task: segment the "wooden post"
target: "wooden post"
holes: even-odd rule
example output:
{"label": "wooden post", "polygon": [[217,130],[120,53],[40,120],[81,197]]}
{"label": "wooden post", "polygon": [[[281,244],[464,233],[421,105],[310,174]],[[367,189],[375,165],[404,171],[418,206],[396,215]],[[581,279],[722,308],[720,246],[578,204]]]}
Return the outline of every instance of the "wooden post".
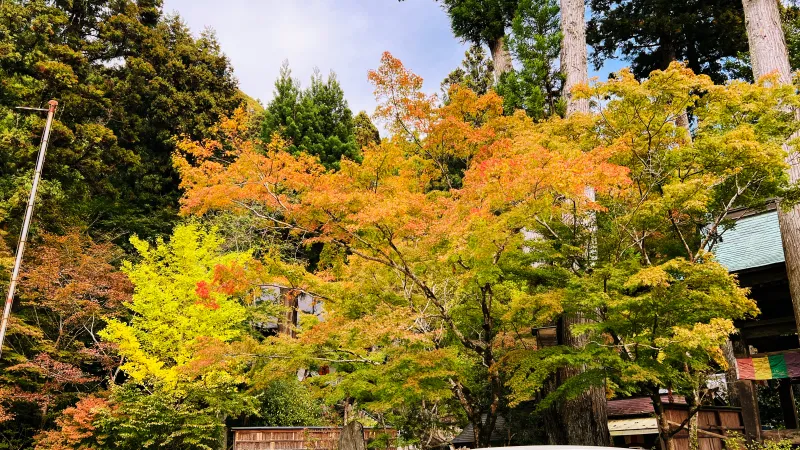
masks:
{"label": "wooden post", "polygon": [[[38,185],[40,181],[53,120],[58,103],[55,99],[48,102],[48,113],[34,172],[31,189],[23,220],[22,227],[7,295],[2,317],[0,324],[0,351],[1,353],[9,321],[16,287],[20,277],[20,271],[35,202],[36,198]],[[25,109],[42,110],[35,108],[22,108]]]}
{"label": "wooden post", "polygon": [[786,429],[796,429],[800,428],[800,423],[798,423],[798,415],[795,403],[794,393],[790,379],[779,379],[779,394],[781,409],[783,413],[784,423]]}
{"label": "wooden post", "polygon": [[757,392],[754,383],[750,380],[737,380],[734,384],[740,404],[741,403],[743,424],[745,428],[745,437],[751,441],[762,441],[761,427],[758,404]]}

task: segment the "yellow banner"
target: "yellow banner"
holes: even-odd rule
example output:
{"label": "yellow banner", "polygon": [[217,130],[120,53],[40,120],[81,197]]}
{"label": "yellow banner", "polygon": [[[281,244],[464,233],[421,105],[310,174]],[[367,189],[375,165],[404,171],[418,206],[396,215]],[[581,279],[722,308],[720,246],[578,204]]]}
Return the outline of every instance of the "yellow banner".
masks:
{"label": "yellow banner", "polygon": [[755,371],[755,380],[768,380],[773,378],[769,360],[769,358],[764,357],[762,358],[753,358],[753,364]]}

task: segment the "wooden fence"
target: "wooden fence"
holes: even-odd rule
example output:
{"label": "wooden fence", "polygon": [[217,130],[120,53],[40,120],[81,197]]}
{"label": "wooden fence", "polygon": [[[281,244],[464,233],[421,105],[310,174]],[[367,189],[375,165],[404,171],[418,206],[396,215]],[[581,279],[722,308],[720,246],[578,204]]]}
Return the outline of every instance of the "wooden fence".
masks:
{"label": "wooden fence", "polygon": [[[233,428],[234,438],[234,450],[337,450],[341,431],[341,427],[248,427],[246,428]],[[396,450],[396,443],[397,431],[392,429],[382,429],[368,428],[363,430],[365,439],[369,444],[379,438],[388,437],[388,445],[380,449],[387,450]]]}
{"label": "wooden fence", "polygon": [[[723,439],[733,432],[744,435],[744,427],[740,410],[736,408],[717,408],[702,409],[698,414],[698,434],[700,450],[724,450]],[[668,407],[665,412],[669,421],[674,425],[682,424],[688,416],[687,408]],[[682,430],[675,435],[674,440],[676,450],[689,450],[688,431]]]}

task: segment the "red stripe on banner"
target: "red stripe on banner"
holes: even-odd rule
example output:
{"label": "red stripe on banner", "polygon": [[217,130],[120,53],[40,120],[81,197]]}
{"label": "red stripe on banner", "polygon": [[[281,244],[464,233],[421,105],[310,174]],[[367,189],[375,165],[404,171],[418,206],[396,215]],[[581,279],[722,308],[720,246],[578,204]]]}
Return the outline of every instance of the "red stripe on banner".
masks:
{"label": "red stripe on banner", "polygon": [[794,352],[783,354],[786,363],[787,373],[790,378],[796,377],[800,377],[800,353]]}
{"label": "red stripe on banner", "polygon": [[753,363],[752,358],[738,358],[736,359],[738,374],[738,378],[744,380],[755,380],[755,369]]}

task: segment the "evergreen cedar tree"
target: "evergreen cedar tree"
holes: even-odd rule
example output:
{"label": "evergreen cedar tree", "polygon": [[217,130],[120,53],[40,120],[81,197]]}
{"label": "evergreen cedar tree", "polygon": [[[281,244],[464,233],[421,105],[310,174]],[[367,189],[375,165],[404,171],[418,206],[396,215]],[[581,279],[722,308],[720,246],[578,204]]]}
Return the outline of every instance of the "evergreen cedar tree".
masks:
{"label": "evergreen cedar tree", "polygon": [[326,168],[338,168],[342,157],[357,161],[360,159],[359,147],[355,140],[353,117],[338,81],[332,72],[325,81],[317,70],[312,76],[310,86],[303,90],[298,81],[292,79],[288,63],[284,63],[275,84],[273,99],[266,107],[262,129],[262,139],[269,143],[277,134],[282,139],[289,142],[289,152],[296,153],[302,151],[318,157]]}
{"label": "evergreen cedar tree", "polygon": [[35,0],[3,2],[0,39],[5,50],[0,57],[0,75],[6,81],[0,89],[1,126],[6,150],[0,164],[0,195],[3,229],[16,236],[17,217],[22,209],[30,171],[34,164],[44,118],[35,114],[14,112],[18,105],[37,106],[56,96],[62,105],[54,123],[47,159],[47,175],[42,185],[37,222],[49,224],[51,229],[91,222],[101,230],[135,232],[145,235],[168,231],[174,221],[178,194],[176,174],[169,163],[175,136],[185,135],[203,139],[205,130],[241,103],[231,69],[212,33],[206,32],[196,39],[178,17],[162,17],[160,1],[118,2],[94,0],[72,5]]}
{"label": "evergreen cedar tree", "polygon": [[[714,85],[710,79],[676,63],[640,82],[626,69],[609,82],[576,88],[575,95],[603,107],[603,115],[578,114],[536,123],[524,114],[502,115],[502,100],[491,91],[482,96],[454,85],[444,106],[422,91],[422,80],[387,53],[380,67],[369,74],[379,103],[376,113],[392,136],[365,150],[361,164],[343,160],[339,171],[328,171],[314,157],[286,152],[286,143],[274,140],[267,146],[240,136],[243,113],[222,121],[216,141],[182,141],[175,159],[186,191],[182,204],[183,213],[202,216],[221,211],[250,216],[266,229],[288,229],[309,243],[325,245],[315,273],[305,273],[292,285],[326,299],[326,322],[306,321],[296,337],[234,342],[215,364],[243,363],[259,366],[258,377],[274,378],[291,375],[298,368],[335,367],[336,371],[305,382],[330,405],[353,403],[382,420],[414,430],[419,441],[446,424],[446,417],[461,416],[474,425],[477,445],[487,445],[498,415],[537,392],[549,392],[539,408],[601,384],[611,395],[651,394],[663,439],[672,442],[658,394],[661,387],[688,397],[695,412],[706,377],[726,366],[720,347],[734,329],[732,321],[757,315],[757,306],[708,252],[729,223],[724,220],[731,208],[761,204],[769,198],[796,195],[785,174],[783,142],[799,127],[795,116],[778,106],[799,101],[792,87],[773,83]],[[586,346],[537,348],[534,339],[516,331],[551,322],[559,314],[580,314],[592,319],[575,330],[588,335]],[[550,376],[561,368],[587,367],[553,391],[545,391]],[[674,121],[688,107],[699,119],[692,137]],[[596,233],[597,259],[590,266],[582,245],[590,233]],[[585,186],[595,187],[596,202],[585,197]],[[711,232],[699,236],[695,230],[710,223]],[[458,174],[453,160],[463,161],[464,169]],[[596,216],[597,228],[586,225]]]}
{"label": "evergreen cedar tree", "polygon": [[380,133],[365,111],[360,111],[353,119],[354,136],[356,144],[359,149],[375,144],[380,144]]}
{"label": "evergreen cedar tree", "polygon": [[[587,41],[594,51],[593,56],[595,67],[600,68],[606,59],[616,57],[619,51],[630,63],[633,73],[638,77],[644,77],[652,70],[665,68],[673,61],[685,61],[694,72],[709,75],[717,84],[734,77],[753,81],[749,68],[748,45],[742,1],[738,0],[684,1],[590,0],[592,15],[587,28]],[[782,5],[785,33],[793,58],[797,59],[797,5]],[[793,63],[792,68],[800,67]]]}
{"label": "evergreen cedar tree", "polygon": [[565,104],[561,98],[561,92],[563,88],[563,77],[556,65],[560,55],[562,36],[559,18],[559,6],[557,0],[519,0],[511,25],[506,45],[520,68],[510,70],[502,75],[495,88],[504,100],[504,111],[509,115],[520,108],[536,120],[542,120],[553,115],[563,116],[566,112]]}
{"label": "evergreen cedar tree", "polygon": [[441,82],[441,89],[445,104],[449,101],[447,95],[452,85],[459,85],[469,89],[479,95],[485,95],[494,83],[493,78],[493,63],[487,56],[482,45],[476,44],[472,44],[465,53],[461,66],[450,72],[446,78]]}
{"label": "evergreen cedar tree", "polygon": [[512,62],[505,45],[506,30],[511,24],[517,9],[517,0],[436,0],[441,2],[443,8],[450,18],[451,28],[456,37],[475,45],[488,45],[493,61],[494,79],[496,83],[502,74],[512,69]]}

